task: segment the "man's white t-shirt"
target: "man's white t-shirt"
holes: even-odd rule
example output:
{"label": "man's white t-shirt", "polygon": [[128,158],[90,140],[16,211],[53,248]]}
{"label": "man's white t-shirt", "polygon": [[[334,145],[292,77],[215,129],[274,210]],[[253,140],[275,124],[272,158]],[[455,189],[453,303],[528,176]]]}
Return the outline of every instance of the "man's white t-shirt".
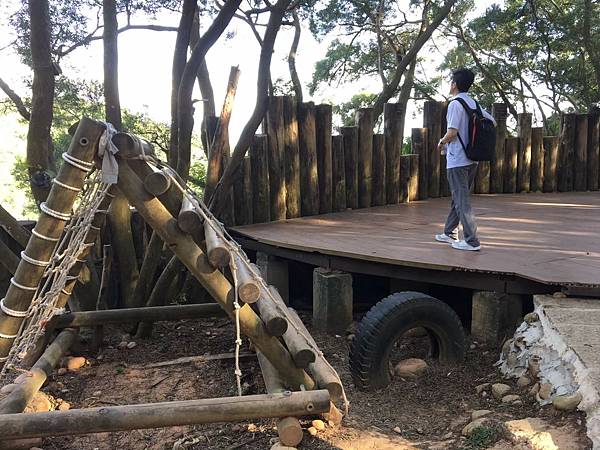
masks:
{"label": "man's white t-shirt", "polygon": [[[469,138],[468,121],[469,117],[462,105],[457,101],[451,101],[448,106],[447,117],[447,127],[456,129],[458,132],[465,146],[468,146]],[[447,151],[446,155],[447,169],[468,166],[475,163],[467,157],[459,139],[456,137],[453,141],[447,144]],[[460,92],[455,98],[461,98],[465,100],[468,106],[472,109],[476,109],[476,102],[466,92]],[[488,112],[481,108],[484,116],[495,122],[493,118]]]}

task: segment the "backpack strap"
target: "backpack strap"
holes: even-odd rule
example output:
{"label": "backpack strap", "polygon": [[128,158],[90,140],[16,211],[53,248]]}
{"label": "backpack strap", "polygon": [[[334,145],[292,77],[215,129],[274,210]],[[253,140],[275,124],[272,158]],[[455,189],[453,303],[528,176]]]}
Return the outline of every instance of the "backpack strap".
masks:
{"label": "backpack strap", "polygon": [[[459,97],[455,97],[450,101],[458,101],[458,103],[460,103],[467,114],[469,117],[473,112],[477,111],[472,109],[467,105],[467,104],[465,100]],[[459,133],[457,131],[457,136],[462,146],[464,151],[466,152],[467,148]],[[477,109],[481,114],[480,105],[475,101]]]}

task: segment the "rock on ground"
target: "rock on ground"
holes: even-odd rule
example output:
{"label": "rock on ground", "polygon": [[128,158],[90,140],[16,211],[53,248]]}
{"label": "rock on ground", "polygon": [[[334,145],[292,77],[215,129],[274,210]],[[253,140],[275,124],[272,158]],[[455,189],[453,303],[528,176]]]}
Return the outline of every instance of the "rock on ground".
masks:
{"label": "rock on ground", "polygon": [[577,393],[570,395],[564,395],[556,396],[553,400],[552,404],[557,410],[566,411],[571,411],[575,410],[583,398],[581,393],[577,392]]}
{"label": "rock on ground", "polygon": [[395,374],[400,377],[410,379],[415,379],[422,375],[428,368],[427,364],[424,360],[416,358],[411,358],[400,361],[396,366],[395,369]]}
{"label": "rock on ground", "polygon": [[505,422],[505,427],[510,437],[516,442],[528,444],[534,450],[580,450],[587,447],[585,443],[574,428],[570,425],[566,425],[561,427],[554,427],[540,418],[525,418],[527,419],[516,420]]}
{"label": "rock on ground", "polygon": [[30,412],[50,412],[53,408],[52,403],[50,397],[42,391],[38,391],[33,397],[23,412],[29,413]]}
{"label": "rock on ground", "polygon": [[471,420],[474,421],[485,416],[492,414],[492,411],[488,410],[475,410],[477,411],[473,411],[471,416]]}
{"label": "rock on ground", "polygon": [[507,395],[502,398],[502,403],[513,403],[521,399],[520,398],[520,397],[521,396],[512,394],[513,395]]}
{"label": "rock on ground", "polygon": [[494,397],[498,400],[501,400],[502,398],[503,397],[509,393],[511,389],[510,386],[502,383],[497,383],[492,385],[492,393]]}
{"label": "rock on ground", "polygon": [[86,362],[86,358],[84,357],[71,357],[67,359],[66,368],[70,371],[75,371],[85,366]]}
{"label": "rock on ground", "polygon": [[470,436],[476,429],[484,425],[485,425],[488,420],[488,419],[484,417],[473,421],[468,424],[464,427],[462,431],[462,435],[466,437]]}
{"label": "rock on ground", "polygon": [[318,431],[324,431],[325,429],[325,423],[321,420],[316,419],[318,420],[312,420],[312,427],[313,427]]}

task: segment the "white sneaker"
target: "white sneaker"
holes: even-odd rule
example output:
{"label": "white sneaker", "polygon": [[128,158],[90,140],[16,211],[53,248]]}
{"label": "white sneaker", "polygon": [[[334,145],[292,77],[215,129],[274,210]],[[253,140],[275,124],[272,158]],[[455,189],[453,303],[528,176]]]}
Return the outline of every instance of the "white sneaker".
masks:
{"label": "white sneaker", "polygon": [[436,234],[435,236],[435,240],[439,242],[442,242],[452,244],[458,241],[455,239],[445,234]]}
{"label": "white sneaker", "polygon": [[463,240],[459,240],[461,241],[456,241],[451,244],[454,249],[469,251],[478,251],[481,249],[481,245],[477,246],[473,246],[469,244],[465,241]]}

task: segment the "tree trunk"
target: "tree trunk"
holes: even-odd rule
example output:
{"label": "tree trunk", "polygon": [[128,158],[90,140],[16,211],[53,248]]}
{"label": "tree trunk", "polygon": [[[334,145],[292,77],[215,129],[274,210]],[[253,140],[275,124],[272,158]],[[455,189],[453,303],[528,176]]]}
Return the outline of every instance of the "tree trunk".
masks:
{"label": "tree trunk", "polygon": [[171,108],[171,128],[168,159],[168,164],[176,168],[178,159],[178,123],[177,119],[178,109],[178,95],[181,79],[187,60],[187,49],[190,42],[190,35],[194,18],[194,13],[197,4],[196,0],[184,0],[182,10],[176,41],[172,66]]}
{"label": "tree trunk", "polygon": [[53,104],[55,84],[53,63],[51,57],[51,36],[48,0],[29,0],[30,36],[30,44],[33,70],[34,74],[32,89],[32,101],[27,140],[27,157],[28,173],[33,197],[38,204],[46,200],[50,190],[54,162],[52,138],[50,133],[53,115]]}
{"label": "tree trunk", "polygon": [[[272,57],[274,44],[283,18],[292,0],[279,0],[272,8],[264,38],[259,60],[257,87],[257,98],[254,111],[245,126],[236,145],[229,163],[219,183],[211,204],[212,211],[218,215],[220,209],[226,204],[234,177],[253,139],[254,135],[265,115],[268,105],[268,99],[270,75],[270,65]],[[241,2],[236,0],[238,4]]]}
{"label": "tree trunk", "polygon": [[[193,117],[192,92],[198,70],[208,51],[222,34],[240,5],[241,0],[228,0],[223,6],[211,25],[197,43],[186,65],[182,75],[178,93],[177,117],[178,131],[178,152],[177,171],[183,179],[187,180],[189,172],[191,153],[191,140],[194,122]],[[230,190],[228,188],[225,194],[229,194]]]}
{"label": "tree trunk", "polygon": [[302,103],[303,92],[302,91],[302,87],[296,68],[296,53],[298,48],[301,32],[301,27],[299,18],[297,13],[294,9],[293,14],[294,36],[288,57],[288,64],[291,78],[297,102]]}
{"label": "tree trunk", "polygon": [[[132,237],[131,220],[131,214],[128,202],[119,191],[109,208],[109,219],[116,258],[118,262],[120,285],[120,292],[122,304],[130,306],[132,301],[135,286],[139,277],[136,255]],[[118,26],[116,14],[116,0],[103,0],[104,40],[104,91],[106,120],[114,125],[115,129],[120,130],[122,126],[118,82]]]}

